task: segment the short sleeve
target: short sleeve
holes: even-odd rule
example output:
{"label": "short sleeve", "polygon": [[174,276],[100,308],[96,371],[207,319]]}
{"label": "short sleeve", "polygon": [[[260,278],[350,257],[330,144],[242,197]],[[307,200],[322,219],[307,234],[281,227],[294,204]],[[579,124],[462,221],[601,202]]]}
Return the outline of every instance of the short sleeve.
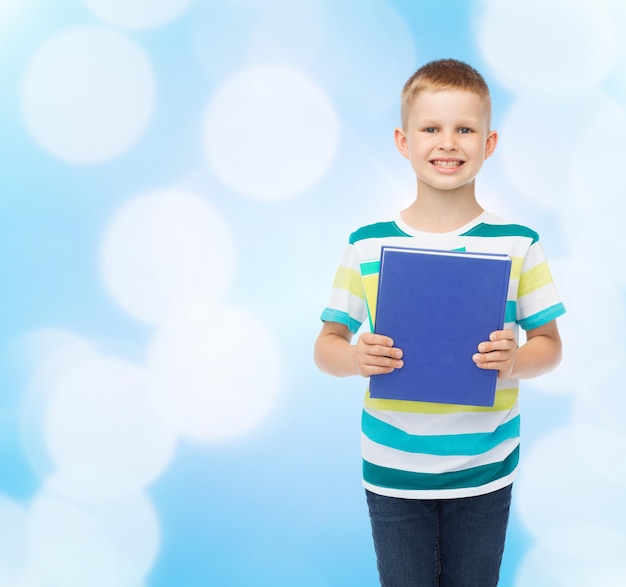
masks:
{"label": "short sleeve", "polygon": [[346,325],[352,333],[356,332],[367,317],[367,310],[364,290],[359,263],[354,245],[350,244],[346,249],[336,273],[329,301],[321,316],[322,321],[336,322]]}
{"label": "short sleeve", "polygon": [[518,287],[516,321],[525,330],[530,330],[544,325],[565,313],[565,308],[560,298],[540,242],[536,241],[529,248],[524,261]]}

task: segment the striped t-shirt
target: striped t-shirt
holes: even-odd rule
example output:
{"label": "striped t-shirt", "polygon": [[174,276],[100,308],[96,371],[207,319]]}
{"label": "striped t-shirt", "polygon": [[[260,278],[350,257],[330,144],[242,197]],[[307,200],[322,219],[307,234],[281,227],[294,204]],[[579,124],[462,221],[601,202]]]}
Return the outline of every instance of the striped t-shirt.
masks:
{"label": "striped t-shirt", "polygon": [[[452,498],[479,495],[505,487],[513,481],[519,460],[519,432],[518,379],[498,379],[494,407],[479,407],[421,402],[375,399],[366,394],[362,418],[363,483],[370,491],[387,496],[427,499]],[[537,233],[527,227],[508,223],[493,213],[483,212],[479,217],[458,230],[448,233],[427,233],[414,230],[399,219],[364,226],[353,233],[336,275],[329,303],[322,313],[322,320],[344,324],[355,334],[366,320],[371,330],[374,324],[381,246],[386,245],[405,246],[436,249],[509,254],[512,264],[504,327],[514,330],[517,340],[519,327],[527,330],[540,327],[566,312],[553,282]]]}

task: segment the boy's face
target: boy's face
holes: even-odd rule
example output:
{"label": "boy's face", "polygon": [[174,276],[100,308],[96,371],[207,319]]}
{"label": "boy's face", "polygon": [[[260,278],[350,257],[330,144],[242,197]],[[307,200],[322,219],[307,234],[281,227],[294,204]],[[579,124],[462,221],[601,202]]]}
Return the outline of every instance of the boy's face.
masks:
{"label": "boy's face", "polygon": [[473,183],[484,162],[494,151],[497,143],[497,132],[489,130],[489,111],[482,98],[473,92],[458,90],[435,91],[422,91],[416,97],[410,110],[406,129],[396,129],[395,138],[397,147],[401,154],[409,159],[418,179],[418,183],[436,190],[449,191],[469,186],[473,188]]}

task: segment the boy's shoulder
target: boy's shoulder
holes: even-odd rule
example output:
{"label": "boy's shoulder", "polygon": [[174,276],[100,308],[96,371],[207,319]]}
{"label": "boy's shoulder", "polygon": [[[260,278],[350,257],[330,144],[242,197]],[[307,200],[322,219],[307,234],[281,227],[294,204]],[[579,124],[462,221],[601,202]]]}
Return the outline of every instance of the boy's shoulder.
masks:
{"label": "boy's shoulder", "polygon": [[481,236],[490,237],[503,236],[522,237],[531,240],[533,244],[539,240],[539,234],[533,229],[525,225],[509,221],[492,212],[485,212],[482,216],[480,222],[463,234],[463,236]]}
{"label": "boy's shoulder", "polygon": [[362,226],[351,233],[349,239],[351,245],[363,240],[375,238],[385,238],[401,236],[411,236],[401,229],[395,219],[391,218],[389,219],[373,222]]}

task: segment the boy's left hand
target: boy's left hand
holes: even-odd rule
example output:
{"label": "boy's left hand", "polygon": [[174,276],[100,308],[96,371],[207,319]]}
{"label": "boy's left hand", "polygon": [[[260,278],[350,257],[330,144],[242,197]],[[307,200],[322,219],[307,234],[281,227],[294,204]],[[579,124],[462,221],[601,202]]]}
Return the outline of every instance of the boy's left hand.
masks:
{"label": "boy's left hand", "polygon": [[498,370],[498,378],[507,378],[512,373],[518,350],[513,330],[499,330],[491,333],[489,341],[481,342],[478,346],[478,353],[474,354],[472,358],[475,363],[479,368],[485,369]]}

